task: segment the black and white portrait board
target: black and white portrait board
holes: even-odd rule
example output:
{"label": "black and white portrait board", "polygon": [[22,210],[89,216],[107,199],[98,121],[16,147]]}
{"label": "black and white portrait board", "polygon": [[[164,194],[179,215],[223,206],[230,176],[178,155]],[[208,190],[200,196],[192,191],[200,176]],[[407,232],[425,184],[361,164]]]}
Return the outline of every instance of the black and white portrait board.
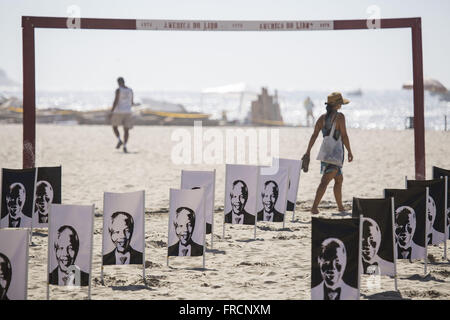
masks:
{"label": "black and white portrait board", "polygon": [[256,221],[257,205],[257,196],[259,172],[260,166],[244,165],[226,164],[226,176],[224,216],[224,223],[236,224],[255,225]]}
{"label": "black and white portrait board", "polygon": [[375,274],[393,276],[396,274],[395,261],[396,263],[393,229],[392,203],[391,199],[369,199],[353,198],[352,215],[355,218],[363,216],[362,227],[361,260],[363,274]]}
{"label": "black and white portrait board", "polygon": [[13,229],[6,228],[0,230],[0,300],[27,300],[28,260],[29,229]]}
{"label": "black and white portrait board", "polygon": [[205,207],[204,188],[198,189],[170,189],[170,202],[169,217],[168,240],[168,256],[204,256],[205,236]]}
{"label": "black and white portrait board", "polygon": [[406,190],[402,189],[384,189],[385,198],[394,197],[394,239],[396,243],[397,259],[407,259],[412,260],[425,258],[425,246],[426,226],[425,222],[426,212],[426,192],[425,188],[419,187],[414,188],[410,188]]}
{"label": "black and white portrait board", "polygon": [[34,209],[33,216],[33,227],[40,228],[48,228],[48,216],[50,204],[61,204],[62,182],[62,172],[61,165],[57,167],[37,167],[37,178]]}
{"label": "black and white portrait board", "polygon": [[312,224],[311,285],[311,300],[355,300],[359,299],[359,238],[360,222],[359,218],[333,219],[318,218],[312,217]]}
{"label": "black and white portrait board", "polygon": [[186,189],[203,188],[205,192],[205,202],[206,224],[206,234],[211,234],[213,229],[213,221],[215,193],[215,171],[194,171],[182,170],[181,175],[181,189]]}
{"label": "black and white portrait board", "polygon": [[144,212],[144,199],[145,195],[144,191],[138,191],[127,193],[114,193],[104,192],[103,226],[102,265],[119,265],[144,264],[145,241]]}
{"label": "black and white portrait board", "polygon": [[266,174],[262,171],[259,178],[258,200],[257,215],[258,221],[279,222],[284,222],[286,209],[288,189],[289,169],[288,167],[278,167],[276,173],[272,174]]}
{"label": "black and white portrait board", "polygon": [[288,159],[280,158],[273,158],[272,166],[276,166],[277,162],[280,167],[289,167],[289,179],[288,186],[287,205],[286,210],[291,212],[295,211],[295,205],[296,203],[299,184],[302,164],[301,160]]}
{"label": "black and white portrait board", "polygon": [[449,240],[450,238],[450,170],[445,169],[434,166],[433,167],[432,169],[433,173],[433,179],[437,179],[447,177],[447,205],[446,218],[447,236]]}
{"label": "black and white portrait board", "polygon": [[427,245],[437,245],[445,241],[445,226],[446,222],[445,220],[446,216],[445,201],[445,179],[435,179],[433,180],[407,180],[407,187],[429,187],[429,195],[427,201],[427,213],[426,218],[428,234],[427,237]]}
{"label": "black and white portrait board", "polygon": [[82,205],[69,205],[53,204],[50,206],[49,227],[48,254],[48,284],[62,286],[90,286],[90,279],[92,259],[93,231],[93,225],[94,207]]}
{"label": "black and white portrait board", "polygon": [[9,227],[14,228],[32,228],[32,217],[34,209],[34,202],[36,179],[36,168],[24,169],[19,170],[13,169],[2,169],[2,187],[1,214],[0,227],[5,228]]}

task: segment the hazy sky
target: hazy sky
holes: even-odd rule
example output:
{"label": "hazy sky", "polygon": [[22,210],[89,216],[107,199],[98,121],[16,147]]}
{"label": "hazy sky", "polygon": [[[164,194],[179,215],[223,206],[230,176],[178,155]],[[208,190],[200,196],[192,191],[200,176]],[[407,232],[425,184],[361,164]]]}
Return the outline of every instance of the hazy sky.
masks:
{"label": "hazy sky", "polygon": [[[265,85],[272,89],[315,90],[347,90],[360,87],[364,89],[399,89],[403,83],[412,79],[411,39],[409,29],[397,29],[350,31],[251,32],[117,31],[82,30],[56,30],[38,29],[36,33],[36,73],[38,89],[67,89],[80,90],[110,89],[116,86],[115,79],[122,75],[131,87],[140,90],[194,90],[244,81],[254,87]],[[339,1],[261,0],[184,0],[100,1],[0,0],[0,65],[15,81],[22,82],[22,48],[21,15],[48,16],[67,16],[70,5],[78,5],[82,17],[109,18],[231,20],[307,20],[366,19],[371,15],[366,10],[373,5],[378,5],[382,18],[422,16],[423,39],[424,75],[435,78],[450,88],[450,18],[450,1],[350,0]]]}

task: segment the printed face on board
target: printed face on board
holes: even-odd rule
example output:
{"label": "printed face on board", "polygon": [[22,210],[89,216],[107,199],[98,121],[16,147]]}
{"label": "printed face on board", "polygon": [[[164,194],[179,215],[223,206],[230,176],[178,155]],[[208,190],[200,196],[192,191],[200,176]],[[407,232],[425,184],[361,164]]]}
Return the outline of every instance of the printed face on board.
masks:
{"label": "printed face on board", "polygon": [[300,177],[301,165],[301,160],[285,159],[273,158],[273,164],[277,163],[281,167],[288,167],[288,184],[287,201],[286,211],[294,211],[295,203],[296,203],[298,187]]}
{"label": "printed face on board", "polygon": [[19,218],[22,213],[22,210],[25,203],[26,193],[25,187],[20,183],[14,183],[10,185],[8,192],[6,196],[7,211],[10,217],[14,219]]}
{"label": "printed face on board", "polygon": [[254,225],[256,221],[258,203],[261,204],[260,195],[261,189],[258,185],[260,167],[253,165],[230,165],[226,164],[225,192],[224,223],[250,225]]}
{"label": "printed face on board", "polygon": [[25,300],[27,297],[27,279],[28,262],[29,230],[23,229],[11,229],[5,228],[0,230],[0,300]]}
{"label": "printed face on board", "polygon": [[36,168],[19,170],[11,169],[2,169],[2,179],[1,186],[2,194],[0,207],[1,209],[1,214],[0,227],[5,228],[31,228],[34,204],[36,173]]}
{"label": "printed face on board", "polygon": [[414,211],[411,207],[405,206],[400,206],[395,212],[395,232],[396,242],[400,248],[407,248],[411,246],[412,241],[413,237],[416,227],[416,216]]}
{"label": "printed face on board", "polygon": [[193,210],[189,208],[185,207],[181,207],[176,210],[176,214],[174,224],[176,234],[180,242],[184,246],[188,244],[191,240],[195,225],[195,214]]}
{"label": "printed face on board", "polygon": [[51,213],[49,225],[49,237],[48,282],[51,285],[68,286],[88,286],[90,279],[90,272],[92,260],[93,214],[93,206],[51,204]]}
{"label": "printed face on board", "polygon": [[53,189],[49,182],[45,181],[39,181],[36,186],[35,213],[36,211],[38,215],[38,219],[39,223],[48,223],[48,214],[50,205],[53,201],[54,194]]}
{"label": "printed face on board", "polygon": [[203,256],[204,252],[204,242],[206,228],[205,209],[205,189],[202,188],[198,190],[186,189],[170,189],[170,208],[169,221],[168,244],[168,256]]}
{"label": "printed face on board", "polygon": [[321,246],[321,250],[318,259],[321,274],[326,286],[332,289],[334,289],[340,282],[344,273],[346,265],[346,260],[347,260],[345,247],[341,240],[334,238],[329,238],[324,241]]}
{"label": "printed face on board", "polygon": [[449,230],[448,235],[450,239],[450,208],[447,208],[446,212],[447,226],[447,227]]}
{"label": "printed face on board", "polygon": [[430,196],[428,196],[427,201],[427,220],[426,218],[427,223],[428,233],[431,233],[436,216],[436,205],[434,199]]}
{"label": "printed face on board", "polygon": [[267,181],[264,186],[264,189],[262,193],[261,192],[263,207],[264,207],[264,211],[270,213],[274,211],[275,205],[278,199],[279,189],[277,183],[274,181]]}
{"label": "printed face on board", "polygon": [[182,170],[181,175],[181,189],[190,189],[194,190],[198,189],[203,188],[205,193],[206,234],[212,233],[213,224],[214,206],[215,177],[215,171],[192,171]]}
{"label": "printed face on board", "polygon": [[334,219],[314,218],[313,216],[312,221],[311,239],[312,243],[311,268],[311,299],[316,300],[351,300],[358,299],[359,295],[358,289],[359,263],[360,237],[360,220],[355,218],[347,219]]}
{"label": "printed face on board", "polygon": [[73,227],[65,225],[58,229],[57,237],[54,244],[54,248],[59,270],[65,273],[69,273],[69,267],[75,264],[75,261],[78,253],[79,247],[79,240],[78,235],[76,231]]}
{"label": "printed face on board", "polygon": [[111,217],[109,231],[112,241],[116,248],[117,252],[122,253],[129,251],[134,227],[134,223],[133,219],[131,215],[125,212],[115,212]]}
{"label": "printed face on board", "polygon": [[373,219],[367,218],[363,218],[363,224],[362,247],[362,258],[367,262],[371,262],[376,256],[378,252],[381,242],[381,232],[379,227],[377,223]]}
{"label": "printed face on board", "polygon": [[145,196],[143,191],[125,193],[112,193],[106,192],[104,195],[103,231],[102,260],[102,265],[127,265],[140,264],[144,263],[145,246],[144,242],[145,238],[145,234],[144,229],[145,225],[144,220],[144,198]]}
{"label": "printed face on board", "polygon": [[7,300],[8,298],[7,293],[11,282],[12,274],[12,268],[11,263],[8,257],[4,254],[0,252],[0,300]]}
{"label": "printed face on board", "polygon": [[237,180],[233,182],[232,191],[231,189],[230,195],[232,210],[235,214],[240,214],[244,211],[245,205],[248,199],[248,189],[246,184],[241,180]]}

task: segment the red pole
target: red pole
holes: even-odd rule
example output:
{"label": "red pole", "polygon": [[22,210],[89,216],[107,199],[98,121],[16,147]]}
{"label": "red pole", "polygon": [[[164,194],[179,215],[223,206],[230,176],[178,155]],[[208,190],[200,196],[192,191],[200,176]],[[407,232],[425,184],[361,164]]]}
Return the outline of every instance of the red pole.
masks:
{"label": "red pole", "polygon": [[23,55],[23,168],[31,168],[35,166],[35,50],[34,27],[27,16],[22,19]]}
{"label": "red pole", "polygon": [[424,95],[423,72],[422,41],[421,22],[421,18],[416,18],[415,24],[411,27],[412,33],[412,47],[413,69],[413,84],[414,106],[414,134],[415,156],[415,176],[416,180],[423,180],[426,178],[425,163],[425,141],[424,118]]}

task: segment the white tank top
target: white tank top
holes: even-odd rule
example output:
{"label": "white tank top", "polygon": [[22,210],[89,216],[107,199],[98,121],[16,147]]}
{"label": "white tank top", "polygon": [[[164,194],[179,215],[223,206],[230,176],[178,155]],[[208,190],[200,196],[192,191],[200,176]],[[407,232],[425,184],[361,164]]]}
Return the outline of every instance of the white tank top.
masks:
{"label": "white tank top", "polygon": [[127,88],[119,87],[119,95],[118,102],[117,106],[114,111],[116,113],[131,113],[132,100],[133,96],[133,91],[129,88]]}

